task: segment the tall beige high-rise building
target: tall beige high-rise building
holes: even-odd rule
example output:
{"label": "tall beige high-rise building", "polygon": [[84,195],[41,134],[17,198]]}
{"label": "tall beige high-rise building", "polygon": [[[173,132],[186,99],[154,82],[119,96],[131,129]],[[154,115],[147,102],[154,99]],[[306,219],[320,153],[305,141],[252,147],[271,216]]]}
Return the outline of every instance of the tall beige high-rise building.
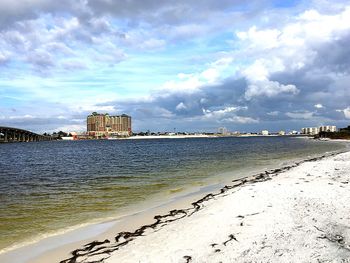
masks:
{"label": "tall beige high-rise building", "polygon": [[87,117],[87,132],[91,135],[96,137],[109,136],[131,136],[132,132],[131,123],[131,116],[124,114],[115,116],[111,116],[108,114],[101,114],[94,112]]}

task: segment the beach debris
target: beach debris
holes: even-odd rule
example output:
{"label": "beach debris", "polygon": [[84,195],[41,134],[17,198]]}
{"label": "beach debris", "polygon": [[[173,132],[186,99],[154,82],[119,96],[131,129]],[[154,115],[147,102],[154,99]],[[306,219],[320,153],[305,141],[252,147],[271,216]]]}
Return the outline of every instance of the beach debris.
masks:
{"label": "beach debris", "polygon": [[342,235],[338,234],[327,233],[327,232],[315,226],[314,227],[319,231],[323,233],[319,236],[317,238],[321,239],[325,239],[329,241],[338,245],[339,247],[344,249],[350,251],[350,244],[348,244],[345,242],[345,238]]}
{"label": "beach debris", "polygon": [[190,256],[185,255],[183,258],[186,260],[186,263],[190,263],[188,262],[192,261],[192,257]]}
{"label": "beach debris", "polygon": [[264,210],[260,212],[256,212],[249,214],[247,214],[243,216],[244,215],[238,215],[237,218],[242,218],[242,219],[248,216],[252,216],[257,215],[264,212]]}
{"label": "beach debris", "polygon": [[232,234],[230,234],[229,237],[229,239],[224,242],[223,241],[223,245],[226,246],[227,243],[233,240],[235,240],[237,243],[238,241],[234,235]]}
{"label": "beach debris", "polygon": [[107,239],[103,240],[105,241],[94,241],[89,243],[85,245],[84,246],[86,250],[90,251],[93,247],[108,243],[109,243],[111,242]]}

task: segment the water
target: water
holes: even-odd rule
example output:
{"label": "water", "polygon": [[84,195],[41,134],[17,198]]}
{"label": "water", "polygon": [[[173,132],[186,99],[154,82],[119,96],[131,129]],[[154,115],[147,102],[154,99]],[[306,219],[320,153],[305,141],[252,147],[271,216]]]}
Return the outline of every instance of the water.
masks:
{"label": "water", "polygon": [[343,144],[285,137],[251,137],[249,138],[209,138],[136,140],[45,142],[9,144],[0,144],[0,249],[72,226],[90,222],[95,220],[117,215],[126,208],[156,196],[166,199],[191,187],[220,182],[249,173],[254,170],[279,165],[287,160],[298,159],[308,156],[341,149]]}

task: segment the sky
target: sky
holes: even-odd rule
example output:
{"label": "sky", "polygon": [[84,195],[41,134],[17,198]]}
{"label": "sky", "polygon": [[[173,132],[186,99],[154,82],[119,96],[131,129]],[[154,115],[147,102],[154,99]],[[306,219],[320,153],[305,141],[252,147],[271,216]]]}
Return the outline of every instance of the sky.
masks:
{"label": "sky", "polygon": [[287,130],[299,130],[303,127],[326,125],[350,126],[350,1],[326,0],[301,1],[295,0],[252,0],[248,1],[230,0],[179,0],[175,1],[149,0],[0,0],[0,126],[18,127],[41,133],[57,131],[86,131],[86,115],[94,112],[132,115],[133,131],[217,131],[218,127],[225,127],[231,131],[254,132],[266,129],[272,131]]}

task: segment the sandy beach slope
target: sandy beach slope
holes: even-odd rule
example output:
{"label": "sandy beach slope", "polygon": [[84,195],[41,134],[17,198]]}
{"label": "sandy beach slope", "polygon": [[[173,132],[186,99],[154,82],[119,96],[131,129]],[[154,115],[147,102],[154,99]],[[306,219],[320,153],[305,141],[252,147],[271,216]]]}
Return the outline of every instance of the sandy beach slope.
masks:
{"label": "sandy beach slope", "polygon": [[132,233],[128,232],[119,233],[114,240],[95,242],[73,252],[73,257],[61,262],[105,262],[109,263],[124,262],[286,262],[350,262],[350,151],[321,159],[315,159],[284,168],[271,171],[234,182],[217,193],[213,193],[194,203],[188,209],[171,211],[168,215],[156,216],[154,224],[144,226]]}

